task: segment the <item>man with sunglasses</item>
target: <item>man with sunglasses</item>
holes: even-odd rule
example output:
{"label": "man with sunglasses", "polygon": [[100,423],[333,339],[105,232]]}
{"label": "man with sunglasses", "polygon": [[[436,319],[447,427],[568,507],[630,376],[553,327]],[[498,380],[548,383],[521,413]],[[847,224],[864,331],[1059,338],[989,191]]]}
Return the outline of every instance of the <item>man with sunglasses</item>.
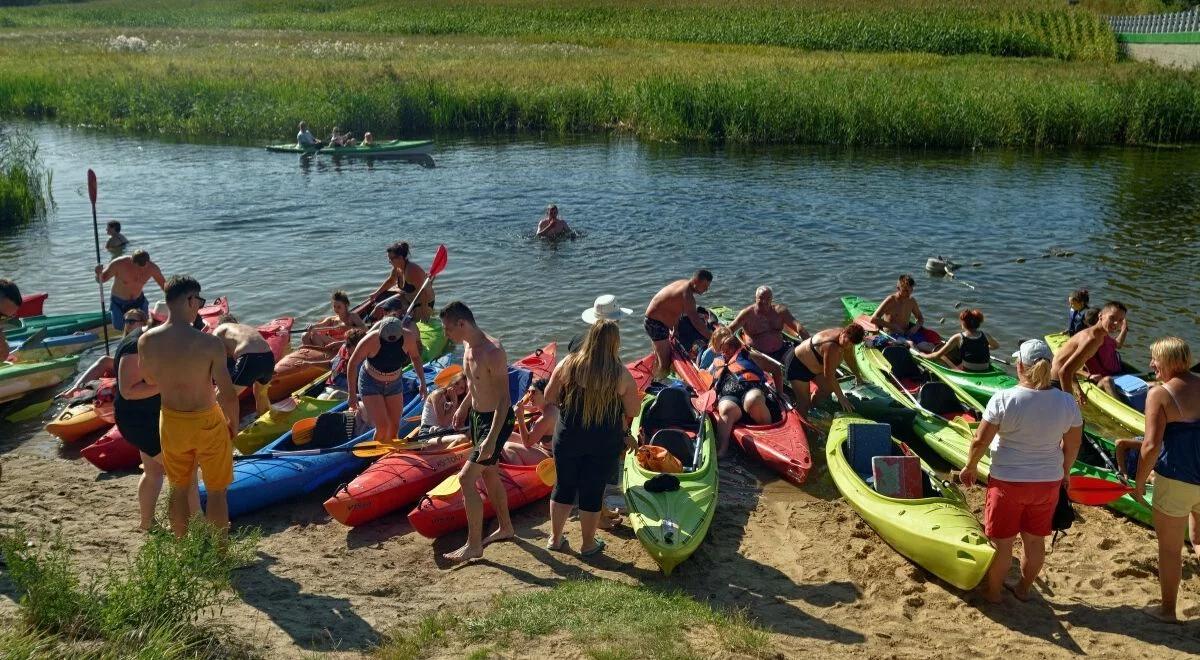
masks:
{"label": "man with sunglasses", "polygon": [[236,434],[239,414],[236,392],[226,365],[226,351],[222,339],[196,330],[192,325],[206,301],[200,296],[201,286],[194,278],[176,275],[166,282],[165,290],[168,315],[166,322],[145,332],[137,343],[143,380],[149,385],[157,387],[161,398],[159,429],[163,466],[171,488],[169,506],[172,529],[178,538],[186,534],[189,515],[188,495],[198,466],[208,492],[207,519],[221,530],[228,527],[227,489],[233,479],[232,438]]}
{"label": "man with sunglasses", "polygon": [[0,361],[4,361],[9,355],[10,351],[4,334],[4,324],[11,319],[15,319],[22,300],[22,296],[19,289],[15,283],[8,279],[0,278]]}

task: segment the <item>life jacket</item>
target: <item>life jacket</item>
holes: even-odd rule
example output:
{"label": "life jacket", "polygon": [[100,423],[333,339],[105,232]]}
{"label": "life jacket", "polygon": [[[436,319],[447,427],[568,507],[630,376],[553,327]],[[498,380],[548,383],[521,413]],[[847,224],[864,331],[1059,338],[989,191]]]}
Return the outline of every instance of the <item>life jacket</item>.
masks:
{"label": "life jacket", "polygon": [[1117,349],[1116,340],[1106,334],[1101,346],[1093,357],[1086,361],[1085,365],[1090,375],[1099,376],[1113,376],[1121,373],[1122,369],[1121,359]]}
{"label": "life jacket", "polygon": [[721,356],[716,357],[713,361],[711,366],[717,382],[727,375],[734,376],[739,382],[762,383],[766,381],[765,372],[749,357],[744,349],[739,349],[732,360],[728,362]]}

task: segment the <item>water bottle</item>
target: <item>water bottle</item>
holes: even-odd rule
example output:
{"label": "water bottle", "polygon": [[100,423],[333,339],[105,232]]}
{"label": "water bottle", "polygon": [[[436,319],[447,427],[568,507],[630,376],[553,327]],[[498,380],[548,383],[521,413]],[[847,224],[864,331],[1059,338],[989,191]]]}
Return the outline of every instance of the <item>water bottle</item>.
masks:
{"label": "water bottle", "polygon": [[668,544],[673,544],[675,540],[675,537],[679,530],[678,524],[672,519],[664,519],[661,525],[662,534],[664,542]]}

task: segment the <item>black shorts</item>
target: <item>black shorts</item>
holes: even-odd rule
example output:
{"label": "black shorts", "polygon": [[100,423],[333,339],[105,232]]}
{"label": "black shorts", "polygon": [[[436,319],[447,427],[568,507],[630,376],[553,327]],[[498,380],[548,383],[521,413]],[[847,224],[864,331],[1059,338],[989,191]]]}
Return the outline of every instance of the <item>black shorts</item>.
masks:
{"label": "black shorts", "polygon": [[158,456],[161,452],[161,448],[159,432],[159,420],[157,415],[153,417],[138,415],[118,416],[116,425],[124,439],[134,446],[140,451],[152,457]]}
{"label": "black shorts", "polygon": [[743,413],[747,412],[742,407],[743,399],[748,393],[754,390],[764,390],[763,384],[741,381],[734,384],[729,384],[721,389],[718,401],[730,401],[736,404]]}
{"label": "black shorts", "polygon": [[794,353],[795,344],[787,341],[784,341],[778,350],[765,354],[781,364],[785,363],[790,351]]}
{"label": "black shorts", "polygon": [[488,437],[495,419],[496,411],[480,412],[472,409],[469,414],[470,434],[474,448],[469,458],[470,462],[486,466],[495,465],[500,459],[504,445],[513,432],[516,420],[513,410],[509,408],[505,417],[491,453],[485,457],[481,455],[482,446]]}
{"label": "black shorts", "polygon": [[238,386],[249,386],[256,382],[263,384],[269,384],[273,378],[275,362],[273,354],[268,352],[266,353],[251,353],[242,355],[236,359],[228,359],[227,364],[233,383]]}
{"label": "black shorts", "polygon": [[816,378],[816,374],[796,356],[793,350],[785,363],[786,369],[786,373],[785,377],[788,382],[795,381],[809,382]]}
{"label": "black shorts", "polygon": [[670,328],[663,323],[657,320],[645,316],[643,327],[653,342],[664,341],[670,339]]}

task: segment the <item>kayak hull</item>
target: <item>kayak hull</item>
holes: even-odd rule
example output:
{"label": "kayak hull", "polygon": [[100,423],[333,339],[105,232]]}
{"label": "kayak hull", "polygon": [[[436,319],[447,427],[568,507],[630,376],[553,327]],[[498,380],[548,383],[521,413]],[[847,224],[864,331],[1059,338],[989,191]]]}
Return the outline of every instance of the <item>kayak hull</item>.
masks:
{"label": "kayak hull", "polygon": [[328,147],[318,148],[302,147],[294,143],[270,145],[265,148],[269,151],[278,153],[315,154],[339,157],[362,158],[377,158],[428,155],[433,149],[433,140],[394,140],[377,142],[370,146],[338,147]]}
{"label": "kayak hull", "polygon": [[[83,313],[28,317],[6,322],[3,326],[6,340],[15,342],[24,340],[39,330],[45,329],[47,337],[55,337],[102,328],[107,323],[107,318],[98,312],[87,312]],[[114,334],[110,330],[110,337],[118,337],[119,333]]]}
{"label": "kayak hull", "polygon": [[[467,523],[464,500],[460,491],[445,498],[425,495],[407,517],[414,529],[423,536],[434,539],[466,527]],[[546,498],[552,490],[536,473],[536,465],[522,465],[499,463],[499,474],[507,496],[508,506],[511,511]],[[495,518],[495,511],[481,479],[474,485],[483,500],[484,521]]]}
{"label": "kayak hull", "polygon": [[125,439],[117,427],[113,426],[110,430],[93,443],[84,448],[80,451],[80,455],[102,471],[125,471],[135,469],[141,462],[139,450]]}
{"label": "kayak hull", "polygon": [[58,385],[72,376],[78,366],[79,356],[75,355],[39,362],[0,363],[0,403],[17,399],[29,392],[39,389]]}
{"label": "kayak hull", "polygon": [[[865,418],[849,415],[840,415],[834,420],[826,445],[826,454],[831,478],[848,503],[897,552],[953,586],[967,591],[978,585],[990,566],[994,552],[979,522],[970,511],[961,492],[947,483],[937,483],[940,496],[905,499],[887,497],[876,492],[851,468],[844,451],[850,425],[854,423],[870,423]],[[922,468],[928,485],[932,470],[922,461]]]}
{"label": "kayak hull", "polygon": [[447,477],[460,469],[467,459],[472,449],[468,444],[455,449],[432,452],[394,452],[378,460],[348,484],[342,487],[324,503],[325,510],[336,520],[344,525],[357,527],[413,503]]}
{"label": "kayak hull", "polygon": [[15,315],[20,318],[43,315],[43,309],[45,301],[48,297],[48,293],[42,292],[23,295],[21,303]]}

